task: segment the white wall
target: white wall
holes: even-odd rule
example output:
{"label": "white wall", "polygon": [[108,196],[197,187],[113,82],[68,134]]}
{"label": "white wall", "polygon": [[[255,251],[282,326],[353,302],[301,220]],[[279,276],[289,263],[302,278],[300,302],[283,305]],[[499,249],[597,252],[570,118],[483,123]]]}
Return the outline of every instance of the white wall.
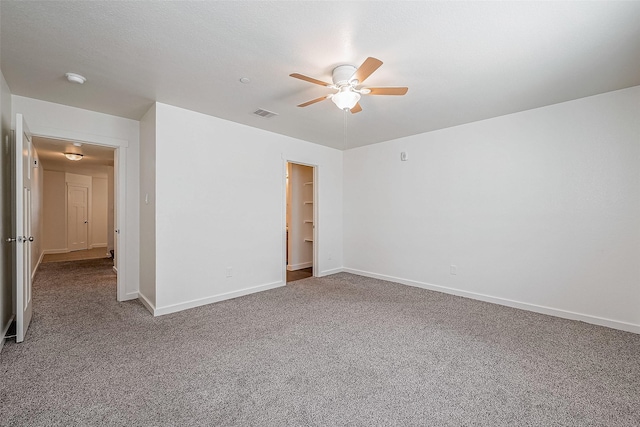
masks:
{"label": "white wall", "polygon": [[[154,104],[140,121],[140,187],[141,191],[140,206],[140,288],[139,292],[142,300],[152,311],[156,303],[156,198],[156,105]],[[183,239],[183,244],[192,239]]]}
{"label": "white wall", "polygon": [[125,223],[119,225],[125,249],[126,277],[118,276],[125,281],[125,289],[118,297],[122,300],[138,297],[139,265],[139,122],[137,121],[39,100],[12,95],[13,112],[23,114],[31,130],[35,135],[59,137],[69,140],[75,140],[120,147],[126,154],[126,163],[122,171],[118,171],[118,175],[125,175],[126,187],[122,189],[126,203],[124,215]]}
{"label": "white wall", "polygon": [[67,252],[67,247],[66,201],[65,194],[66,190],[65,179],[65,172],[44,170],[43,185],[43,250],[47,253]]}
{"label": "white wall", "polygon": [[108,206],[107,213],[107,250],[109,251],[114,250],[114,233],[115,227],[114,216],[115,212],[114,195],[114,167],[109,166],[107,170],[107,202]]}
{"label": "white wall", "polygon": [[[156,314],[161,314],[284,284],[285,222],[285,174],[286,160],[318,166],[318,206],[319,260],[315,274],[324,275],[342,267],[342,152],[333,149],[167,105],[158,103],[156,107]],[[227,267],[232,267],[232,277],[227,277]]]}
{"label": "white wall", "polygon": [[90,246],[94,248],[99,247],[104,247],[106,254],[107,240],[107,220],[108,198],[108,193],[107,178],[92,177],[91,198],[91,237]]}
{"label": "white wall", "polygon": [[[11,153],[10,136],[12,115],[10,90],[1,72],[0,74],[0,187],[1,191],[0,204],[0,211],[2,215],[0,222],[0,238],[5,239],[12,236],[11,213]],[[4,343],[4,336],[13,315],[13,297],[12,274],[13,257],[12,256],[13,246],[9,244],[0,244],[0,351]]]}
{"label": "white wall", "polygon": [[[345,265],[351,271],[539,311],[640,332],[640,119],[640,86],[347,151],[344,158]],[[400,162],[400,151],[409,153],[409,161]],[[457,265],[457,275],[450,274],[450,265]]]}

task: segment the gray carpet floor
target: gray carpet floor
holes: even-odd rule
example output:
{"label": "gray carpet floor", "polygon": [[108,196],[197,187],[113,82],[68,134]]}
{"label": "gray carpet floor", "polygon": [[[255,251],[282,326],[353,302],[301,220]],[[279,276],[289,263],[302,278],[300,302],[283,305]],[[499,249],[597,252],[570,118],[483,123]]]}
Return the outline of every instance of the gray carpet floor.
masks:
{"label": "gray carpet floor", "polygon": [[24,344],[7,343],[0,354],[0,425],[51,426],[340,426],[640,426],[640,336],[632,334],[348,274],[299,280],[285,287],[161,317],[153,318],[137,301],[115,302],[115,280],[109,259],[43,264],[34,283],[34,317]]}

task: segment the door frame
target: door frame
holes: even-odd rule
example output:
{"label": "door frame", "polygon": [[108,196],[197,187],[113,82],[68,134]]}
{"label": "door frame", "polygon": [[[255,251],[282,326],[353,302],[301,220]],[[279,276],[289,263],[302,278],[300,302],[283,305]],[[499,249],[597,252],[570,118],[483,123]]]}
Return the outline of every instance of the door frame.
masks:
{"label": "door frame", "polygon": [[286,286],[287,280],[286,274],[287,272],[287,234],[286,226],[287,206],[286,194],[287,178],[287,164],[291,163],[313,168],[313,238],[312,247],[313,245],[312,267],[313,277],[318,277],[319,269],[318,261],[319,249],[319,238],[318,240],[320,226],[319,215],[319,174],[319,165],[305,162],[283,157],[283,161],[282,168],[283,172],[282,179],[282,206],[283,206],[281,227],[282,233],[282,256],[281,260],[282,270],[282,281]]}
{"label": "door frame", "polygon": [[[32,130],[32,137],[40,137],[57,140],[109,147],[114,149],[114,229],[110,232],[114,232],[115,266],[117,266],[117,289],[116,296],[118,302],[132,299],[127,293],[126,279],[127,273],[126,240],[127,236],[126,221],[126,190],[127,176],[126,172],[128,140],[100,136],[61,129],[45,128]],[[133,299],[137,297],[137,293]]]}

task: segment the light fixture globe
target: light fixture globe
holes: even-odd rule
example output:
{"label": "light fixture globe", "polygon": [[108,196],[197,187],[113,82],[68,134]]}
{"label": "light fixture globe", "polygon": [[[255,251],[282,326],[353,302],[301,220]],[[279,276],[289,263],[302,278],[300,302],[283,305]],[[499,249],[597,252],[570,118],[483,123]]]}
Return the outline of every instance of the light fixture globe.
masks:
{"label": "light fixture globe", "polygon": [[340,87],[340,91],[332,96],[332,100],[337,107],[343,110],[347,109],[348,110],[352,109],[356,105],[360,99],[360,94],[352,90],[351,86],[346,86],[341,88]]}
{"label": "light fixture globe", "polygon": [[78,161],[82,159],[83,158],[83,154],[76,153],[72,153],[66,152],[68,153],[64,153],[65,157],[70,160],[74,161]]}

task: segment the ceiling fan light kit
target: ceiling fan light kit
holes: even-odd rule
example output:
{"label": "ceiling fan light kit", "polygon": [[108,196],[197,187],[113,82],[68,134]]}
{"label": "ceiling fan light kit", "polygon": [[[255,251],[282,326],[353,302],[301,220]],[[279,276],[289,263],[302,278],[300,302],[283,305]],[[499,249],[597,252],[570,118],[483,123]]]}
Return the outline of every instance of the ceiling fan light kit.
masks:
{"label": "ceiling fan light kit", "polygon": [[290,76],[299,79],[315,84],[338,90],[333,94],[329,94],[306,102],[297,106],[304,107],[327,99],[331,99],[337,107],[343,110],[350,110],[352,114],[362,111],[359,101],[362,95],[405,95],[409,89],[405,87],[357,88],[360,84],[382,65],[382,61],[369,56],[359,68],[349,65],[342,65],[335,68],[332,73],[332,83],[327,83],[317,79],[296,73],[290,74]]}
{"label": "ceiling fan light kit", "polygon": [[352,90],[348,87],[342,87],[340,91],[332,96],[331,99],[337,107],[345,111],[345,109],[350,110],[357,104],[361,97],[359,93]]}

